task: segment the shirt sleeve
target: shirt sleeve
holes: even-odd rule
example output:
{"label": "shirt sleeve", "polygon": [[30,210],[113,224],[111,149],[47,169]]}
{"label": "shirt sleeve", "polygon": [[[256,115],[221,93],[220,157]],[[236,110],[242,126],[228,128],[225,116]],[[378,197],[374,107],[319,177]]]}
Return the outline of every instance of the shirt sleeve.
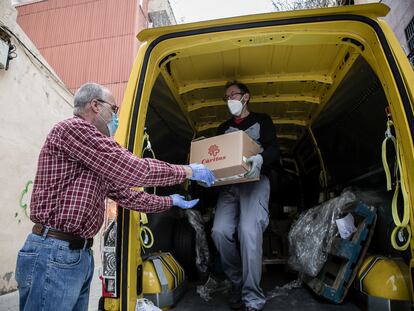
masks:
{"label": "shirt sleeve", "polygon": [[116,184],[125,186],[125,188],[137,187],[166,186],[182,183],[186,178],[186,174],[184,168],[179,165],[174,165],[161,161],[153,159],[140,159],[114,141],[113,139],[106,136],[99,132],[93,125],[86,122],[79,121],[62,129],[61,140],[60,145],[68,156],[74,160],[79,161],[89,169],[97,173],[107,180]]}
{"label": "shirt sleeve", "polygon": [[224,123],[220,124],[218,128],[217,127],[216,136],[221,135],[225,133],[226,123],[225,121]]}
{"label": "shirt sleeve", "polygon": [[144,191],[134,190],[126,188],[118,189],[116,187],[112,187],[108,194],[108,197],[116,202],[121,206],[128,209],[148,213],[152,213],[161,212],[166,210],[172,207],[172,199],[168,196],[160,196],[149,194]]}
{"label": "shirt sleeve", "polygon": [[264,115],[261,123],[260,130],[260,141],[262,145],[264,150],[261,154],[263,158],[263,165],[268,166],[277,161],[279,161],[280,155],[279,147],[278,145],[275,127],[271,119],[268,115]]}

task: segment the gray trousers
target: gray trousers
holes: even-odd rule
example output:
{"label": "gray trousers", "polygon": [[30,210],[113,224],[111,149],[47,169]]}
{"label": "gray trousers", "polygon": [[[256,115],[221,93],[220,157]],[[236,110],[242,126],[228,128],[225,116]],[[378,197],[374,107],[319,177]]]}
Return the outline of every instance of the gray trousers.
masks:
{"label": "gray trousers", "polygon": [[[262,175],[260,181],[232,185],[223,189],[219,196],[212,231],[212,237],[220,255],[223,269],[226,275],[233,284],[242,288],[242,299],[246,306],[261,309],[266,302],[265,297],[260,285],[262,270],[262,249],[263,233],[269,222],[268,201],[269,203],[270,185],[269,181],[266,176]],[[240,242],[240,247],[236,244]]]}

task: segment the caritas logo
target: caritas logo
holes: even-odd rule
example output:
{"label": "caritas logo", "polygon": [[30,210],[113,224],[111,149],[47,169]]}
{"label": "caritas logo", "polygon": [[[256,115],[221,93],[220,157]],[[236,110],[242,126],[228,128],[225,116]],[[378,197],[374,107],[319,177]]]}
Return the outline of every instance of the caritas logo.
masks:
{"label": "caritas logo", "polygon": [[216,156],[220,151],[219,147],[218,146],[214,144],[215,145],[211,145],[208,150],[208,154],[211,156]]}
{"label": "caritas logo", "polygon": [[201,163],[203,164],[220,161],[225,159],[227,157],[225,156],[217,156],[220,152],[220,148],[215,143],[208,148],[208,154],[213,158],[202,159]]}

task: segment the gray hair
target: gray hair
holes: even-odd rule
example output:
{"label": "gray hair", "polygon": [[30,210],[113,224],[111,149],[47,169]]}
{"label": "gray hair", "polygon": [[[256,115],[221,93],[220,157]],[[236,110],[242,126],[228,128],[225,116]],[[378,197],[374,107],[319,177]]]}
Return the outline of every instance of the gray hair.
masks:
{"label": "gray hair", "polygon": [[85,83],[77,90],[74,96],[74,113],[75,115],[83,113],[86,105],[94,99],[103,99],[104,93],[106,92],[106,88],[98,84],[94,83]]}

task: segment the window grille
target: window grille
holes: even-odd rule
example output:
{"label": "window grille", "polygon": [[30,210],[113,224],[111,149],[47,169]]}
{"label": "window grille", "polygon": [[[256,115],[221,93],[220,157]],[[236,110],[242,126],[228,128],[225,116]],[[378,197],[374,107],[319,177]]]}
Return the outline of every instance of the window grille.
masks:
{"label": "window grille", "polygon": [[414,66],[414,17],[413,17],[405,29],[405,33],[407,41],[408,49],[409,50],[408,57],[412,65]]}

